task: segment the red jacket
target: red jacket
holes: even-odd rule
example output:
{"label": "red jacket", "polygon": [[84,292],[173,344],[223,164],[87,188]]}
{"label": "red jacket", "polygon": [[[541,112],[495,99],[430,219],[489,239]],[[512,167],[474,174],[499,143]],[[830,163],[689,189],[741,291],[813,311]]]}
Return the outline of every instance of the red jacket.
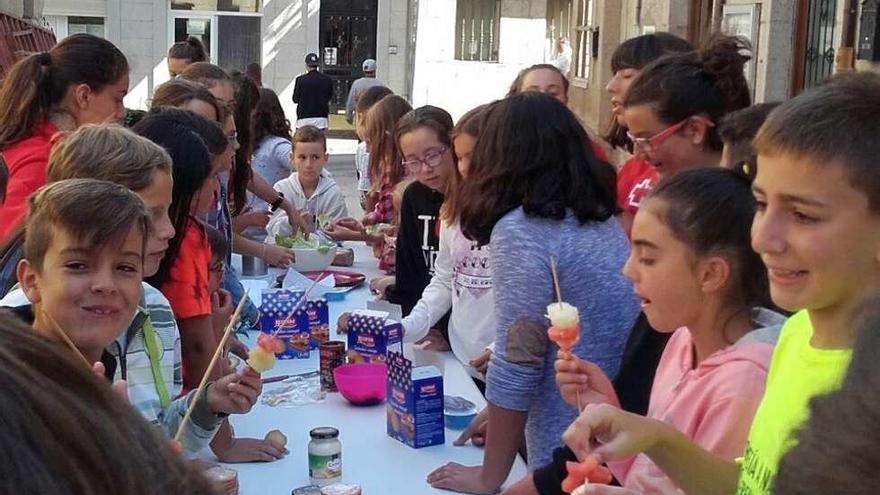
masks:
{"label": "red jacket", "polygon": [[5,241],[12,230],[20,223],[27,213],[27,197],[47,182],[47,164],[53,142],[52,138],[59,131],[57,127],[46,119],[37,123],[31,135],[1,150],[9,171],[9,180],[5,202],[0,207],[0,244]]}
{"label": "red jacket", "polygon": [[652,188],[657,179],[656,169],[652,164],[644,160],[633,157],[628,160],[622,167],[618,173],[617,178],[617,197],[619,205],[624,212],[634,215],[637,211],[643,196],[649,192]]}

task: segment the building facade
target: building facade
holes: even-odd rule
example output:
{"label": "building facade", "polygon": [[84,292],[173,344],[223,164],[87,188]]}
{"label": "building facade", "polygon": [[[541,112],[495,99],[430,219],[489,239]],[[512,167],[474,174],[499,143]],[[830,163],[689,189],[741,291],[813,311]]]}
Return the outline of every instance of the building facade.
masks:
{"label": "building facade", "polygon": [[412,101],[415,106],[429,103],[446,109],[456,118],[475,106],[501,98],[507,93],[518,72],[526,67],[547,61],[553,56],[549,48],[552,34],[547,17],[547,2],[539,0],[424,0],[418,3],[417,26]]}
{"label": "building facade", "polygon": [[243,70],[248,63],[259,62],[263,68],[263,84],[275,90],[290,116],[295,107],[291,100],[295,78],[305,70],[303,57],[311,51],[321,56],[321,69],[336,80],[333,110],[343,107],[350,82],[361,75],[361,64],[365,58],[377,59],[377,77],[416,106],[429,103],[448,109],[456,118],[473,106],[502,97],[520,69],[547,60],[553,31],[548,25],[547,0],[293,0],[44,0],[42,20],[61,38],[81,31],[105,37],[124,50],[132,67],[130,92],[125,102],[129,108],[147,108],[153,89],[168,79],[166,53],[171,44],[192,35],[202,39],[211,54],[211,61],[227,69]]}
{"label": "building facade", "polygon": [[42,14],[44,0],[0,0],[0,13],[26,20],[39,19]]}
{"label": "building facade", "polygon": [[166,55],[170,45],[191,35],[200,38],[209,50],[212,62],[230,70],[244,70],[247,64],[255,62],[263,66],[263,84],[275,90],[289,115],[295,114],[292,94],[295,78],[305,71],[304,58],[308,52],[319,53],[322,62],[321,69],[333,77],[337,86],[333,109],[344,103],[350,81],[361,76],[361,64],[366,57],[378,60],[377,75],[397,93],[408,95],[408,62],[409,50],[407,20],[409,0],[44,0],[43,16],[45,24],[51,26],[60,39],[69,34],[87,32],[105,37],[118,46],[128,57],[132,69],[130,91],[124,103],[130,108],[146,108],[154,88],[169,79]]}
{"label": "building facade", "polygon": [[752,60],[747,64],[746,72],[755,102],[783,100],[820,83],[838,70],[871,69],[878,67],[875,63],[858,60],[853,63],[856,16],[852,0],[550,0],[555,8],[547,15],[570,22],[575,55],[571,76],[572,82],[571,107],[594,132],[602,132],[610,121],[610,105],[604,87],[611,77],[610,60],[614,50],[622,41],[637,35],[666,30],[687,39],[697,45],[712,33],[718,31],[745,36],[753,46]]}
{"label": "building facade", "polygon": [[361,75],[360,66],[366,57],[378,60],[377,77],[417,106],[429,103],[448,109],[456,118],[470,108],[503,96],[520,69],[553,58],[553,39],[568,37],[572,50],[570,106],[590,129],[600,133],[610,119],[610,104],[603,88],[611,76],[609,62],[614,49],[628,37],[659,31],[669,31],[696,43],[718,30],[749,37],[755,50],[746,70],[755,102],[785,99],[843,69],[877,70],[880,47],[872,49],[873,30],[877,28],[877,0],[60,0],[21,0],[0,2],[0,7],[38,17],[61,38],[82,31],[107,37],[125,52],[132,64],[131,91],[125,102],[131,108],[145,108],[155,87],[168,79],[165,56],[170,45],[191,35],[203,39],[215,64],[242,71],[249,62],[259,62],[263,68],[263,84],[277,91],[287,112],[293,115],[292,91],[295,78],[305,70],[303,59],[307,52],[319,53],[323,70],[337,81],[333,109],[343,106],[350,82]]}

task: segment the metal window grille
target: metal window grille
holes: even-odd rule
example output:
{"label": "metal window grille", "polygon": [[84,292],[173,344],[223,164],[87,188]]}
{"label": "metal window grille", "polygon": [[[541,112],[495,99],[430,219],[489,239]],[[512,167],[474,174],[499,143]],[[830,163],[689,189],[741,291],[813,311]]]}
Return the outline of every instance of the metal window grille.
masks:
{"label": "metal window grille", "polygon": [[835,58],[834,40],[835,36],[835,17],[837,5],[835,0],[809,0],[808,30],[803,84],[804,89],[810,88],[823,82],[832,75],[834,66]]}
{"label": "metal window grille", "polygon": [[456,21],[456,34],[455,59],[469,61],[481,61],[498,62],[499,31],[501,4],[501,0],[457,0]]}
{"label": "metal window grille", "polygon": [[592,64],[593,14],[593,0],[580,0],[577,10],[577,24],[575,28],[574,61],[574,77],[580,79],[589,79]]}

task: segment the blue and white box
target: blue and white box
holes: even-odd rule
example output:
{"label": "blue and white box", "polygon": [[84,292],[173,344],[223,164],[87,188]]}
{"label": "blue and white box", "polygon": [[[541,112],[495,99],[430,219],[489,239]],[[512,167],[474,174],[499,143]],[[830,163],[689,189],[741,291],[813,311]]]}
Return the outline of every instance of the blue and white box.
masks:
{"label": "blue and white box", "polygon": [[278,359],[299,359],[310,358],[311,336],[309,324],[309,319],[304,306],[291,314],[291,311],[304,294],[302,290],[279,289],[264,290],[262,294],[260,327],[262,332],[271,334],[278,331],[277,337],[285,344],[285,350],[275,354]]}
{"label": "blue and white box", "polygon": [[402,353],[388,352],[387,399],[386,407],[387,417],[387,431],[388,435],[413,448],[419,448],[445,444],[444,409],[443,378],[439,370],[433,366],[413,367],[412,362],[404,357]]}
{"label": "blue and white box", "polygon": [[315,350],[324,342],[328,342],[330,339],[329,308],[327,299],[323,298],[316,299],[305,302],[305,311],[307,315],[311,340],[311,349]]}
{"label": "blue and white box", "polygon": [[349,362],[355,363],[366,362],[386,362],[386,352],[396,347],[400,350],[402,339],[402,328],[401,324],[389,318],[389,313],[383,311],[363,310],[357,310],[351,313],[348,323],[347,344]]}

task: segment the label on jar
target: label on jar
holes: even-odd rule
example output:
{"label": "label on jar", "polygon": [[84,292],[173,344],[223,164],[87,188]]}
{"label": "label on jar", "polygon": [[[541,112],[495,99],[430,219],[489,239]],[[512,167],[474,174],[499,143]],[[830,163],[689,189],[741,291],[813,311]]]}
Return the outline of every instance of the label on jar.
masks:
{"label": "label on jar", "polygon": [[309,476],[312,483],[318,484],[334,482],[340,479],[342,475],[342,470],[341,453],[337,453],[330,455],[318,455],[309,453]]}

